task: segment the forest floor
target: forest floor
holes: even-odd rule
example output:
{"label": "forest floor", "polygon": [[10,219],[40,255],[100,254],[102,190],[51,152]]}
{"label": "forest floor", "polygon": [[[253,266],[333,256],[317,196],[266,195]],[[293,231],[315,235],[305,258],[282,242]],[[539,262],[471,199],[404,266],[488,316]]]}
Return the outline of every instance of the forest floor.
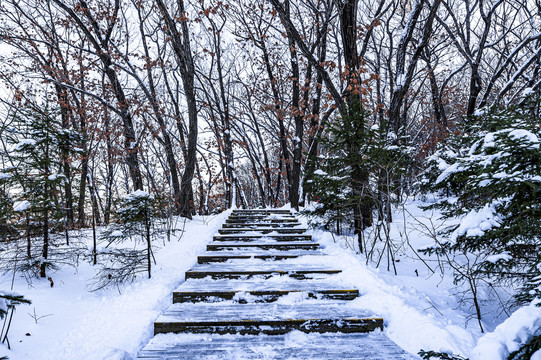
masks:
{"label": "forest floor", "polygon": [[[133,359],[153,335],[153,323],[157,316],[170,305],[172,292],[184,279],[184,273],[193,265],[229,214],[228,210],[220,215],[194,217],[190,221],[179,220],[170,242],[164,240],[156,242],[155,256],[157,263],[153,268],[151,280],[142,274],[131,283],[91,292],[89,288],[98,268],[82,260],[75,266],[65,266],[50,274],[54,287],[49,280],[14,276],[11,272],[0,276],[0,289],[9,290],[13,284],[13,290],[31,300],[32,305],[18,305],[9,334],[10,351],[5,344],[0,344],[0,356],[8,356],[10,360],[29,359],[95,359],[124,360]],[[451,270],[439,267],[437,258],[418,257],[414,250],[433,244],[432,232],[444,225],[436,214],[419,209],[420,201],[411,200],[394,212],[394,221],[390,226],[390,234],[396,254],[394,266],[383,249],[383,242],[378,243],[371,261],[367,262],[365,254],[359,254],[355,236],[339,236],[316,228],[309,231],[325,252],[329,263],[343,270],[341,277],[345,283],[352,284],[359,289],[361,296],[355,300],[355,307],[363,307],[385,319],[385,335],[414,356],[422,349],[448,352],[483,360],[482,349],[493,348],[503,356],[506,352],[496,349],[499,340],[503,345],[516,329],[508,330],[502,334],[502,327],[479,342],[482,335],[470,298],[463,293],[464,289],[454,284]],[[491,333],[507,317],[492,293],[481,291],[483,323],[484,330]],[[84,230],[78,239],[90,247],[92,242],[91,230]],[[374,230],[367,232],[367,243],[371,244],[374,234]],[[513,323],[519,327],[526,325],[520,320]],[[299,215],[305,224],[309,220]],[[531,319],[532,311],[525,315]],[[533,328],[537,323],[528,324]]]}

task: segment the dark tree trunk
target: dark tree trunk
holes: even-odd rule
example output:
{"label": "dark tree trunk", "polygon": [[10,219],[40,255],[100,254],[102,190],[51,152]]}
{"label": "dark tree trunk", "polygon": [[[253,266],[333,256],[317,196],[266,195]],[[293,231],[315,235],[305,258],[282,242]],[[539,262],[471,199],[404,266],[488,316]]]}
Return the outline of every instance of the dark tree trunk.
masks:
{"label": "dark tree trunk", "polygon": [[479,72],[479,64],[475,64],[471,67],[470,90],[468,99],[467,116],[473,115],[476,109],[477,100],[481,91],[482,87],[482,81]]}
{"label": "dark tree trunk", "polygon": [[[292,70],[291,78],[292,80],[292,97],[291,112],[294,119],[295,127],[295,136],[293,140],[293,161],[291,173],[288,177],[289,183],[289,199],[292,207],[299,211],[299,197],[302,161],[302,147],[304,120],[303,111],[300,106],[300,75],[296,45],[290,30],[286,26],[286,32],[288,39],[290,54],[290,62]],[[286,0],[285,4],[288,15],[290,15],[289,0]]]}
{"label": "dark tree trunk", "polygon": [[88,173],[88,158],[89,156],[87,148],[86,140],[84,140],[82,157],[81,164],[81,173],[79,189],[78,208],[78,224],[79,228],[83,228],[85,225],[85,210],[86,188],[86,184]]}
{"label": "dark tree trunk", "polygon": [[[69,143],[69,139],[64,139],[64,143],[61,147],[61,158],[63,174],[66,179],[64,183],[65,203],[66,229],[70,229],[73,228],[74,220],[73,203],[72,180],[70,161],[68,151],[69,151],[68,147],[74,146]],[[61,113],[62,127],[63,129],[68,130],[70,125],[70,115],[69,102],[66,90],[59,85],[55,85],[55,88]],[[69,246],[69,238],[67,241]]]}
{"label": "dark tree trunk", "polygon": [[447,120],[444,108],[441,102],[441,95],[438,87],[434,70],[431,63],[430,52],[426,50],[424,58],[427,68],[428,75],[430,82],[431,93],[431,97],[434,114],[434,121],[437,127],[438,125],[439,137],[441,138],[447,128]]}
{"label": "dark tree trunk", "polygon": [[196,156],[196,150],[198,133],[197,112],[194,81],[195,71],[190,45],[189,30],[187,24],[187,19],[183,19],[187,15],[184,10],[184,0],[178,0],[178,11],[182,19],[179,20],[181,25],[181,31],[177,30],[176,22],[173,18],[162,0],[156,0],[157,5],[164,18],[168,35],[171,37],[171,43],[178,63],[184,89],[188,111],[189,124],[188,127],[188,139],[185,169],[181,180],[180,195],[180,215],[191,219],[193,207],[193,193],[192,182],[195,170]]}

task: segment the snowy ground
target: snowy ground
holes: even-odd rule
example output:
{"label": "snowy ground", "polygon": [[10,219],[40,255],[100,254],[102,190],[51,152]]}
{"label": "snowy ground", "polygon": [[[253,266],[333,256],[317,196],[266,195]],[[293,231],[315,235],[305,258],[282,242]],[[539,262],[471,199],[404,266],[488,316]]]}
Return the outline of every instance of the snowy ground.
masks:
{"label": "snowy ground", "polygon": [[[151,338],[153,322],[160,313],[171,304],[172,292],[184,279],[184,272],[195,264],[197,255],[202,253],[230,212],[216,216],[195,218],[187,222],[183,234],[156,252],[157,264],[150,280],[143,277],[120,289],[112,288],[96,292],[88,292],[89,280],[94,276],[95,268],[83,262],[77,269],[66,267],[51,275],[55,283],[51,289],[49,281],[33,279],[30,286],[24,278],[16,278],[14,290],[32,301],[31,305],[18,306],[9,336],[12,351],[0,344],[0,357],[4,355],[12,359],[96,359],[125,360],[135,358],[137,353]],[[486,336],[474,351],[478,341],[482,335],[467,303],[461,303],[459,294],[448,272],[444,276],[438,271],[434,274],[418,259],[407,244],[407,239],[414,249],[430,244],[431,239],[419,221],[425,224],[437,223],[433,214],[425,213],[418,208],[419,203],[411,200],[406,207],[405,224],[402,211],[397,211],[391,229],[391,237],[401,250],[396,264],[398,275],[394,274],[392,266],[387,272],[387,257],[383,257],[379,269],[372,264],[366,265],[365,257],[357,254],[352,237],[338,237],[320,230],[311,231],[315,240],[322,244],[326,258],[314,257],[320,265],[322,261],[344,270],[340,276],[344,284],[354,284],[360,291],[361,296],[352,303],[355,308],[362,307],[384,318],[386,335],[410,353],[416,354],[420,349],[451,352],[476,359],[497,359],[497,357],[483,357],[482,346],[491,348],[506,341],[509,331],[520,331],[521,319]],[[484,326],[491,332],[505,318],[492,311],[492,305],[488,301],[484,309],[488,312]],[[0,289],[7,290],[11,287],[11,274],[0,276]],[[540,325],[535,319],[524,325],[534,329]],[[509,348],[495,353],[503,355],[512,348],[512,343]],[[430,261],[429,266],[436,268],[435,261]],[[518,324],[520,329],[506,330]],[[532,309],[526,317],[538,310]]]}
{"label": "snowy ground", "polygon": [[[32,305],[21,305],[17,309],[9,335],[12,351],[8,351],[4,345],[0,346],[0,356],[4,355],[9,356],[10,360],[25,359],[50,359],[61,360],[104,359],[117,360],[135,357],[139,349],[146,344],[152,335],[154,319],[172,302],[172,292],[184,279],[184,274],[196,261],[196,255],[205,251],[205,244],[211,240],[212,236],[225,220],[228,214],[224,213],[214,217],[198,217],[186,223],[185,231],[181,238],[173,237],[169,244],[156,253],[157,264],[150,280],[143,277],[121,289],[121,294],[115,287],[97,292],[88,292],[88,286],[95,271],[91,265],[83,263],[76,269],[67,267],[51,275],[55,284],[52,289],[46,280],[33,279],[29,286],[24,278],[16,278],[14,290],[32,301]],[[0,289],[9,289],[11,284],[11,275],[0,277]],[[34,320],[34,310],[38,320]]]}

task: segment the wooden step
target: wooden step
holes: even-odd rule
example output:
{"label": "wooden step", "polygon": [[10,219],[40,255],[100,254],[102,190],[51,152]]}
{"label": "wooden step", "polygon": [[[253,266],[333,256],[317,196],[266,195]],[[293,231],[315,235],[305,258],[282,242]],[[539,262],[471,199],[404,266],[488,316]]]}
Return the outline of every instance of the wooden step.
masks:
{"label": "wooden step", "polygon": [[302,295],[307,299],[311,298],[318,299],[349,300],[353,300],[359,296],[359,291],[355,289],[331,289],[329,290],[312,290],[308,291],[300,290],[261,290],[239,291],[232,290],[226,291],[177,291],[173,292],[173,303],[186,302],[197,302],[223,300],[231,300],[240,295],[240,303],[246,303],[246,300],[242,301],[247,294],[250,298],[250,302],[272,302],[277,300],[281,297],[286,296],[291,294]]}
{"label": "wooden step", "polygon": [[[254,260],[259,259],[265,259],[266,256],[275,257],[279,257],[288,256],[288,258],[294,258],[304,256],[324,256],[324,253],[319,250],[306,250],[302,249],[298,250],[278,251],[273,251],[262,249],[253,248],[249,249],[234,250],[218,251],[207,251],[198,256],[202,258],[211,257],[230,259],[234,262],[238,259],[250,259]],[[221,262],[221,259],[217,259],[216,262]]]}
{"label": "wooden step", "polygon": [[382,333],[354,333],[344,334],[328,333],[307,335],[296,332],[292,332],[287,334],[270,336],[264,335],[225,335],[193,334],[158,334],[139,354],[138,359],[155,360],[170,360],[174,359],[193,360],[239,359],[248,360],[289,360],[293,359],[316,360],[412,360],[418,358],[408,354],[390,340]]}
{"label": "wooden step", "polygon": [[[336,290],[348,290],[353,288],[350,284],[337,285],[337,280],[335,275],[329,276],[323,276],[319,278],[314,278],[309,281],[276,275],[263,281],[257,278],[251,279],[189,279],[182,283],[175,291],[186,292],[197,292],[201,291],[205,292],[220,291],[248,292],[251,291],[269,291],[280,290],[309,292],[310,291],[322,291],[331,289]],[[343,283],[342,279],[339,283]]]}
{"label": "wooden step", "polygon": [[281,235],[238,235],[232,234],[234,235],[217,235],[213,237],[213,241],[252,241],[256,240],[265,239],[280,241],[312,241],[312,235],[289,235],[285,234]]}
{"label": "wooden step", "polygon": [[176,333],[188,332],[192,333],[235,334],[283,334],[293,330],[322,333],[327,332],[359,333],[372,331],[378,329],[383,329],[383,320],[359,309],[345,308],[342,303],[331,303],[324,301],[307,302],[290,305],[273,303],[268,305],[255,303],[237,304],[228,302],[208,303],[177,303],[170,306],[163,315],[159,316],[154,325],[154,334],[171,332]]}
{"label": "wooden step", "polygon": [[276,275],[292,277],[298,279],[310,279],[313,274],[324,274],[329,275],[341,273],[341,270],[325,269],[301,270],[253,270],[215,270],[217,271],[209,270],[190,270],[185,273],[185,279],[199,279],[207,277],[210,277],[214,279],[225,279],[223,278],[232,279],[248,279],[254,277],[269,278]]}
{"label": "wooden step", "polygon": [[238,210],[234,210],[233,209],[232,214],[236,215],[241,214],[292,214],[291,210],[277,209],[242,209],[244,210],[238,209]]}
{"label": "wooden step", "polygon": [[283,223],[273,222],[271,223],[252,222],[248,223],[226,223],[222,225],[222,228],[248,228],[252,229],[265,228],[281,228],[298,227],[302,225],[301,223]]}
{"label": "wooden step", "polygon": [[223,228],[218,230],[218,234],[240,234],[248,232],[248,233],[252,232],[256,232],[266,234],[275,232],[281,234],[301,234],[306,232],[306,228],[259,228],[255,229],[245,228],[225,229]]}
{"label": "wooden step", "polygon": [[[281,260],[297,258],[300,256],[308,255],[310,254],[300,254],[302,253],[290,254],[289,252],[285,252],[282,254],[278,253],[264,254],[249,254],[243,255],[237,254],[233,255],[231,254],[209,255],[204,255],[198,256],[198,264],[203,264],[224,262],[236,260],[250,259],[273,260]],[[268,252],[268,250],[265,251]]]}
{"label": "wooden step", "polygon": [[288,250],[302,249],[309,250],[317,250],[321,246],[317,243],[292,242],[270,243],[254,243],[248,242],[244,243],[230,242],[225,242],[223,243],[212,243],[207,245],[207,251],[218,251],[231,250],[254,249],[279,250],[283,251]]}
{"label": "wooden step", "polygon": [[242,223],[244,222],[257,220],[258,221],[268,223],[282,223],[299,222],[297,221],[299,220],[292,216],[291,217],[275,218],[264,216],[253,216],[249,217],[229,217],[226,221],[226,223]]}

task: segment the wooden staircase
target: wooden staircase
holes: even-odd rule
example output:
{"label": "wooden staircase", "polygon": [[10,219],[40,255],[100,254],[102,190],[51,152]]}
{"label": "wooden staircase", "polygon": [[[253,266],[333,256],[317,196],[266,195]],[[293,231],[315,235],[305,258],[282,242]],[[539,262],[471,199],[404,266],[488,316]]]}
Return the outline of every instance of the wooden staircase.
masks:
{"label": "wooden staircase", "polygon": [[[155,336],[139,355],[139,359],[345,359],[410,359],[411,357],[381,333],[372,331],[383,329],[383,319],[365,311],[344,305],[359,296],[359,291],[338,285],[334,277],[342,271],[319,264],[313,260],[323,255],[318,246],[289,210],[235,210],[208,246],[206,252],[199,257],[196,265],[186,273],[186,280],[173,294],[173,303],[154,323]],[[309,334],[301,340],[292,340],[293,329]],[[331,341],[326,348],[320,347],[320,341]],[[292,352],[297,343],[303,343],[302,348]]]}

